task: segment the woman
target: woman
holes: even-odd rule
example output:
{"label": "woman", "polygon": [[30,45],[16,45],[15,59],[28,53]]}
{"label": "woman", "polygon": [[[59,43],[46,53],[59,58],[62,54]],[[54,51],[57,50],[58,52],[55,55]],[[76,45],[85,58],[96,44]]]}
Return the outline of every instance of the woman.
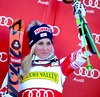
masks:
{"label": "woman", "polygon": [[[81,49],[72,53],[72,54],[65,58],[63,62],[61,64],[54,53],[53,40],[53,36],[51,28],[46,24],[42,24],[38,21],[35,21],[29,25],[28,29],[29,45],[31,49],[29,54],[25,57],[23,61],[22,60],[21,71],[19,89],[19,96],[17,97],[61,97],[62,92],[63,88],[63,84],[65,80],[66,77],[75,70],[81,66],[86,62],[86,57],[84,49],[84,47]],[[93,54],[89,51],[88,50],[88,55],[90,56]]]}
{"label": "woman", "polygon": [[[62,91],[62,87],[63,81],[62,83],[64,77],[65,77],[62,73],[60,67],[58,63],[58,60],[54,53],[53,40],[52,29],[51,31],[50,27],[45,24],[42,24],[39,22],[37,20],[30,25],[29,26],[30,29],[28,30],[29,42],[30,48],[31,46],[31,50],[30,52],[25,58],[22,62],[22,71],[23,71],[21,76],[20,77],[20,81],[19,90],[22,92],[19,92],[19,97],[28,97],[28,95],[32,95],[29,97],[46,97],[48,95],[49,95],[48,97],[60,97],[61,94],[58,92]],[[32,28],[31,26],[33,24]],[[57,88],[57,92],[56,90]],[[45,96],[43,96],[44,94]],[[30,93],[32,94],[29,94]],[[42,96],[39,96],[40,95]]]}

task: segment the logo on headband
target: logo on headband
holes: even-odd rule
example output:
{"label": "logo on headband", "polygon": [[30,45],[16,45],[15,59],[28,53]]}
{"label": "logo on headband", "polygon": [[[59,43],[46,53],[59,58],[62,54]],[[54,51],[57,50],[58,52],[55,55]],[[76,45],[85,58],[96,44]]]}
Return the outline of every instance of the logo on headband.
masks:
{"label": "logo on headband", "polygon": [[36,35],[41,32],[45,31],[50,32],[50,28],[46,27],[41,27],[39,28],[34,31],[35,32],[35,36]]}
{"label": "logo on headband", "polygon": [[41,32],[40,37],[44,37],[47,36],[47,33],[42,33]]}

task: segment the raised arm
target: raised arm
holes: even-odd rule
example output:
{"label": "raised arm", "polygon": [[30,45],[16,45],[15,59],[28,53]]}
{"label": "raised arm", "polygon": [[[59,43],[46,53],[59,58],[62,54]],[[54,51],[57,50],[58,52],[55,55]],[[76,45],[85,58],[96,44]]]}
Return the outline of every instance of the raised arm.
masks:
{"label": "raised arm", "polygon": [[64,75],[66,76],[73,72],[75,70],[76,70],[82,66],[87,60],[87,57],[88,59],[91,55],[92,57],[92,54],[96,54],[96,52],[92,42],[91,39],[91,37],[94,43],[94,41],[92,35],[90,31],[88,32],[89,29],[86,21],[84,18],[86,15],[86,10],[83,4],[79,1],[78,1],[74,3],[73,6],[74,15],[75,17],[77,26],[80,34],[82,46],[80,49],[72,53],[67,57],[66,57],[62,63],[61,64],[61,68]]}

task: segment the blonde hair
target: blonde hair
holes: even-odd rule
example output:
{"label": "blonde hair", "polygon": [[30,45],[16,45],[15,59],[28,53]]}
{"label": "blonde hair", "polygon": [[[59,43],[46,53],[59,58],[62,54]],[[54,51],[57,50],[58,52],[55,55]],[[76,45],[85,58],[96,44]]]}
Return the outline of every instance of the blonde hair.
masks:
{"label": "blonde hair", "polygon": [[[35,43],[31,48],[30,52],[27,56],[26,55],[22,61],[21,68],[23,72],[23,76],[25,77],[28,76],[28,73],[32,64],[32,59],[33,55],[35,52]],[[37,20],[35,20],[31,22],[28,26],[26,30],[28,33],[30,31],[31,27],[43,24]]]}
{"label": "blonde hair", "polygon": [[28,73],[32,64],[32,59],[33,55],[35,52],[35,44],[34,44],[31,49],[29,54],[27,56],[26,55],[22,61],[21,68],[23,72],[23,76],[25,77],[28,76]]}

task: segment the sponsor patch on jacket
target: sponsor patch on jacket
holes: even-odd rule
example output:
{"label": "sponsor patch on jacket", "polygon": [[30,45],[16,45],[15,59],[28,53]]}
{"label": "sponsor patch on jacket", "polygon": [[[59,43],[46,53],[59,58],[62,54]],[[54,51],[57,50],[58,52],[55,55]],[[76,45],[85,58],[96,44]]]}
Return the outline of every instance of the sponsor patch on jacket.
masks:
{"label": "sponsor patch on jacket", "polygon": [[53,81],[53,82],[58,83],[59,77],[58,73],[52,72],[30,72],[28,76],[26,77],[22,77],[24,76],[20,75],[20,83],[22,83],[29,80],[34,79],[43,79]]}

